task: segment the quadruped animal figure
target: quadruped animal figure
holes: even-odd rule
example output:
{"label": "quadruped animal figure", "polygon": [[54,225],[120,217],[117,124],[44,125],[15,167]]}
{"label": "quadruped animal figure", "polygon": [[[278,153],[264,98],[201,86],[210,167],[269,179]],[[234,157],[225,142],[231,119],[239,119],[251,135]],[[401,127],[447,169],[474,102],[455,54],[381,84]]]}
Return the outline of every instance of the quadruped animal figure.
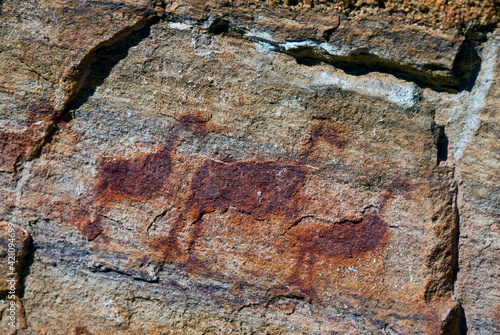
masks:
{"label": "quadruped animal figure", "polygon": [[[307,159],[321,140],[338,150],[343,150],[347,142],[336,128],[325,122],[314,124],[311,132],[310,139],[301,157],[296,162],[286,163],[275,161],[264,161],[256,159],[243,161],[207,159],[195,173],[190,183],[191,194],[167,235],[151,242],[151,247],[163,253],[165,259],[173,261],[181,256],[183,252],[179,245],[179,234],[187,224],[194,226],[189,237],[187,250],[189,263],[207,273],[211,273],[196,256],[195,245],[204,228],[204,214],[212,212],[225,212],[230,209],[258,220],[266,220],[272,215],[277,215],[290,222],[298,220],[307,201],[300,191],[308,179]],[[94,239],[104,231],[99,217],[105,206],[111,200],[143,201],[155,196],[162,189],[169,179],[174,163],[172,153],[178,142],[182,131],[187,131],[202,138],[215,129],[198,115],[187,114],[183,116],[168,138],[165,145],[157,152],[129,159],[106,157],[101,161],[96,196],[92,201],[97,207],[96,214],[80,227],[89,240]],[[316,231],[311,231],[298,237],[299,246],[296,264],[289,280],[291,284],[304,286],[299,274],[304,268],[308,274],[307,285],[312,286],[313,266],[318,255],[327,257],[350,256],[377,248],[383,241],[387,226],[377,212],[371,211],[356,219],[346,219]],[[78,216],[89,216],[87,212]],[[311,288],[303,290],[311,292]]]}

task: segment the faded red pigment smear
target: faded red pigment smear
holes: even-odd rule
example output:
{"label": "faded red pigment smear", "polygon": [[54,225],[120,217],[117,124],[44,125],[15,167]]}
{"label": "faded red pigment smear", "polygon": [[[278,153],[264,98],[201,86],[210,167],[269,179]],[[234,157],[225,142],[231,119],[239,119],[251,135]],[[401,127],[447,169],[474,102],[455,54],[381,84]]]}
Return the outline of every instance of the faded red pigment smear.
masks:
{"label": "faded red pigment smear", "polygon": [[157,152],[130,159],[115,157],[105,157],[101,163],[99,173],[99,179],[96,191],[101,203],[122,199],[123,198],[135,201],[143,201],[148,199],[161,190],[168,179],[172,170],[172,162],[171,153],[179,137],[179,130],[192,132],[195,136],[204,137],[209,132],[213,130],[201,116],[197,114],[185,114],[180,117],[179,123],[174,129],[167,140],[167,143]]}
{"label": "faded red pigment smear", "polygon": [[410,184],[409,182],[398,177],[397,177],[388,185],[387,190],[383,196],[379,204],[379,211],[380,211],[385,208],[386,205],[389,199],[393,198],[395,193],[401,193],[405,194],[406,199],[407,198],[410,191]]}
{"label": "faded red pigment smear", "polygon": [[[181,255],[177,237],[184,224],[185,220],[189,219],[196,224],[191,234],[189,245],[190,259],[194,257],[194,247],[196,239],[201,235],[203,214],[214,211],[226,212],[230,206],[238,212],[246,214],[258,220],[265,220],[270,214],[281,215],[288,219],[293,219],[298,216],[304,201],[298,192],[305,182],[306,178],[305,166],[301,165],[289,165],[272,162],[253,161],[241,162],[225,162],[207,161],[196,174],[191,184],[192,195],[187,205],[167,236],[153,242],[152,246],[156,249],[163,251],[166,258],[173,258]],[[333,125],[322,122],[315,125],[312,130],[310,145],[305,154],[306,160],[309,153],[320,139],[342,150],[347,142],[340,136],[338,128]],[[191,125],[197,125],[199,133],[204,133],[203,121],[196,117],[190,116],[182,119],[180,129]]]}
{"label": "faded red pigment smear", "polygon": [[358,221],[347,220],[341,223],[330,226],[317,231],[313,231],[297,239],[301,246],[298,257],[299,261],[304,259],[305,255],[323,255],[329,257],[345,256],[349,257],[374,249],[378,246],[386,232],[387,226],[378,214],[366,214]]}
{"label": "faded red pigment smear", "polygon": [[84,326],[77,326],[75,329],[74,334],[77,335],[92,335],[88,329]]}
{"label": "faded red pigment smear", "polygon": [[35,144],[33,137],[37,126],[35,123],[41,120],[49,120],[53,118],[55,114],[53,107],[47,103],[42,103],[40,104],[33,104],[28,107],[29,114],[26,123],[27,129],[20,131],[0,131],[0,166],[9,167],[13,167],[15,163],[27,156]]}
{"label": "faded red pigment smear", "polygon": [[339,149],[343,149],[346,144],[346,140],[341,135],[341,131],[336,127],[334,125],[322,122],[313,126],[311,137],[311,147],[314,147],[318,140],[322,139],[329,144],[334,146]]}
{"label": "faded red pigment smear", "polygon": [[32,135],[32,131],[33,130],[29,129],[24,131],[18,132],[0,132],[0,166],[4,166],[11,167],[18,161],[26,155],[29,149],[33,144]]}
{"label": "faded red pigment smear", "polygon": [[[145,201],[149,199],[161,190],[168,179],[172,170],[172,163],[171,156],[172,144],[170,140],[169,143],[156,152],[129,159],[114,157],[107,157],[103,159],[100,166],[98,182],[96,188],[96,195],[88,203],[72,213],[71,220],[80,228],[83,235],[90,241],[95,239],[99,236],[106,238],[101,220],[103,209],[111,203],[122,199],[126,199],[132,201]],[[89,210],[94,207],[94,216]]]}
{"label": "faded red pigment smear", "polygon": [[163,251],[166,258],[179,255],[180,251],[177,240],[177,236],[189,213],[195,216],[191,218],[197,225],[191,234],[190,249],[191,255],[194,255],[194,244],[202,229],[202,214],[216,210],[224,213],[231,207],[238,212],[246,214],[258,220],[263,220],[271,214],[282,215],[291,219],[297,217],[301,208],[301,198],[298,192],[305,182],[305,172],[302,166],[281,164],[273,162],[250,161],[227,163],[212,161],[206,161],[196,174],[191,183],[192,196],[167,237],[156,241],[152,246]]}
{"label": "faded red pigment smear", "polygon": [[75,210],[71,215],[71,221],[76,224],[83,234],[87,240],[91,241],[95,239],[99,236],[104,234],[103,229],[101,222],[101,213],[102,209],[100,208],[97,209],[95,215],[91,215],[90,210],[90,206],[83,206]]}
{"label": "faded red pigment smear", "polygon": [[[387,225],[377,213],[363,215],[361,219],[356,221],[352,220],[347,220],[337,224],[316,231],[312,231],[298,237],[297,241],[300,246],[296,264],[290,282],[303,288],[303,291],[308,299],[312,299],[314,295],[313,287],[312,283],[316,258],[321,256],[331,258],[342,257],[347,258],[373,250],[377,249],[381,244],[387,231]],[[305,283],[300,278],[300,270],[304,268],[307,271],[308,277]]]}
{"label": "faded red pigment smear", "polygon": [[202,137],[207,135],[210,132],[216,131],[216,129],[208,125],[208,121],[203,118],[201,114],[185,114],[180,117],[179,123],[174,132],[178,129],[192,132],[194,135]]}
{"label": "faded red pigment smear", "polygon": [[100,217],[97,217],[95,221],[88,222],[82,230],[82,234],[87,238],[87,240],[91,241],[98,237],[99,235],[103,234],[103,229],[102,225],[100,221]]}
{"label": "faded red pigment smear", "polygon": [[28,106],[29,115],[28,116],[28,125],[30,125],[40,120],[47,120],[52,119],[52,120],[56,117],[56,113],[53,107],[50,103],[42,102],[43,103],[36,104],[32,104]]}
{"label": "faded red pigment smear", "polygon": [[225,211],[230,207],[234,207],[236,211],[250,215],[256,219],[261,220],[265,218],[270,214],[280,214],[291,217],[296,215],[297,207],[293,200],[298,190],[305,181],[305,172],[301,166],[279,164],[272,162],[262,162],[256,161],[238,162],[227,164],[208,160],[201,168],[195,176],[191,184],[193,192],[193,203],[199,203],[202,208],[212,207],[220,211]]}

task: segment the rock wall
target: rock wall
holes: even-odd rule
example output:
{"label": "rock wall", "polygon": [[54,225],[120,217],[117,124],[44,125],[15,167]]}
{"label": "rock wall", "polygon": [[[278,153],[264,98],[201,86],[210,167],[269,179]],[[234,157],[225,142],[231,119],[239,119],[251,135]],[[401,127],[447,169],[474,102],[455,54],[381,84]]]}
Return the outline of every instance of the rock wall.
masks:
{"label": "rock wall", "polygon": [[492,334],[500,332],[499,201],[500,122],[498,1],[196,1],[87,1],[3,0],[0,4],[0,78],[0,256],[0,328],[7,334]]}

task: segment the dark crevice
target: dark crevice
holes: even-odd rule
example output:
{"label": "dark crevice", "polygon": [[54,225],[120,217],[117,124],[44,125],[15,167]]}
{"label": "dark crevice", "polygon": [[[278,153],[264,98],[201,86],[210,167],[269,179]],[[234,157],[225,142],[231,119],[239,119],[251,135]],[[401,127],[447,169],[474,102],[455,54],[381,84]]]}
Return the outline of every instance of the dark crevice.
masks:
{"label": "dark crevice", "polygon": [[226,35],[236,37],[241,37],[245,34],[243,30],[234,28],[228,20],[223,18],[219,18],[214,20],[210,26],[208,27],[207,31],[209,34],[218,35]]}
{"label": "dark crevice", "polygon": [[459,328],[459,335],[466,335],[468,334],[468,330],[466,317],[465,312],[462,306],[463,305],[460,305],[461,319],[460,317]]}
{"label": "dark crevice", "polygon": [[433,123],[431,127],[432,132],[437,151],[437,165],[444,161],[447,161],[448,155],[448,149],[449,141],[445,133],[445,126],[439,125]]}
{"label": "dark crevice", "polygon": [[150,35],[151,31],[151,26],[159,21],[159,18],[155,17],[154,18],[141,21],[136,24],[117,34],[110,40],[102,43],[87,54],[79,65],[74,71],[80,85],[67,102],[63,114],[68,114],[69,111],[78,109],[81,106],[92,96],[97,88],[103,84],[105,79],[109,76],[113,68],[128,55],[129,49],[136,46]]}
{"label": "dark crevice", "polygon": [[52,119],[50,125],[46,131],[46,134],[31,155],[26,161],[29,161],[40,157],[44,147],[49,143],[51,143],[55,135],[61,126],[61,125],[66,124],[73,119],[73,114],[69,112],[64,112],[55,115]]}
{"label": "dark crevice", "polygon": [[230,25],[229,21],[228,21],[224,19],[216,19],[209,27],[207,31],[208,31],[208,33],[216,35],[225,34],[229,32],[231,26]]}
{"label": "dark crevice", "polygon": [[[435,64],[428,64],[418,68],[411,65],[401,64],[395,61],[382,58],[371,53],[365,48],[358,49],[345,56],[331,55],[320,46],[321,42],[313,39],[308,40],[311,44],[288,49],[278,43],[260,38],[251,36],[250,40],[267,43],[273,47],[274,51],[293,56],[298,64],[313,66],[323,63],[331,65],[342,70],[348,74],[358,76],[374,72],[378,72],[390,74],[400,79],[413,82],[423,88],[429,88],[438,92],[458,93],[465,90],[470,91],[474,85],[481,67],[481,59],[477,51],[479,44],[486,41],[486,33],[466,33],[465,39],[459,49],[455,58],[451,69]],[[336,29],[331,29],[323,32],[323,37],[328,41]]]}
{"label": "dark crevice", "polygon": [[39,158],[41,155],[44,147],[51,142],[58,131],[61,127],[72,120],[74,116],[74,111],[83,105],[95,92],[98,87],[103,84],[105,79],[109,76],[113,68],[128,55],[130,48],[136,46],[150,35],[152,25],[159,22],[160,18],[156,16],[152,16],[139,21],[134,25],[128,27],[117,33],[110,39],[100,43],[86,54],[79,64],[72,69],[70,74],[63,80],[73,84],[74,89],[69,95],[61,111],[55,113],[46,135],[28,160]]}
{"label": "dark crevice", "polygon": [[322,38],[323,37],[326,41],[330,41],[330,39],[335,30],[337,30],[337,27],[333,27],[335,28],[331,28],[324,30]]}
{"label": "dark crevice", "polygon": [[[423,88],[429,88],[437,92],[457,93],[465,90],[470,91],[474,85],[481,67],[481,59],[477,51],[477,47],[487,40],[487,33],[494,30],[494,26],[484,26],[465,32],[465,38],[456,55],[451,69],[438,64],[428,64],[418,67],[406,64],[401,64],[393,60],[385,59],[371,53],[365,48],[358,49],[345,56],[334,55],[330,54],[319,45],[323,42],[315,39],[306,39],[301,41],[308,41],[310,45],[305,45],[290,49],[285,48],[282,44],[259,37],[244,37],[246,32],[245,28],[237,28],[226,18],[218,18],[208,27],[207,32],[214,35],[227,35],[239,38],[246,38],[254,42],[262,42],[271,46],[275,51],[294,57],[298,64],[312,66],[326,63],[342,70],[348,74],[358,76],[374,72],[386,73],[403,80],[413,82]],[[324,30],[322,37],[328,41],[334,33],[336,28]],[[172,15],[169,20],[177,20],[184,21],[190,18]],[[379,0],[377,6],[385,7],[384,0]],[[197,23],[200,24],[206,22],[202,20]]]}
{"label": "dark crevice", "polygon": [[[460,217],[459,198],[461,195],[461,179],[457,173],[457,168],[456,166],[454,174],[456,187],[454,202],[454,207],[455,225],[456,229],[453,243],[454,247],[453,277],[452,278],[452,289],[454,293],[456,285],[457,278],[460,268],[459,258],[460,256],[460,225],[461,227]],[[459,310],[458,314],[459,318],[458,323],[458,331],[455,333],[461,335],[465,335],[468,333],[467,322],[465,312],[461,304],[458,304]]]}
{"label": "dark crevice", "polygon": [[102,267],[95,267],[90,269],[91,272],[96,272],[112,274],[114,273],[120,275],[128,277],[134,280],[150,283],[158,283],[160,279],[156,276],[152,277],[147,277],[146,273],[144,275],[140,273],[129,273],[131,272],[124,271],[118,268]]}
{"label": "dark crevice", "polygon": [[441,335],[467,335],[467,327],[465,314],[462,305],[458,303],[450,310],[446,318],[443,322],[441,329]]}
{"label": "dark crevice", "polygon": [[455,232],[454,241],[452,241],[454,249],[453,252],[453,264],[452,289],[454,292],[459,269],[459,257],[460,227],[460,212],[458,206],[458,198],[460,195],[460,180],[455,180],[456,185],[455,196],[453,207],[454,207],[455,225]]}
{"label": "dark crevice", "polygon": [[[448,297],[455,292],[455,285],[459,269],[459,251],[460,221],[458,204],[458,200],[461,195],[460,188],[460,179],[457,175],[457,170],[451,171],[446,165],[438,168],[443,173],[453,172],[452,179],[442,183],[440,187],[435,189],[435,193],[430,197],[437,200],[433,202],[433,211],[432,220],[436,238],[440,241],[434,245],[427,254],[427,266],[429,270],[429,279],[425,286],[424,299],[428,302],[437,299]],[[437,130],[434,134],[439,134]]]}
{"label": "dark crevice", "polygon": [[460,79],[459,84],[457,88],[458,91],[471,91],[479,73],[481,66],[481,59],[478,54],[476,50],[476,41],[466,39],[462,44],[457,54],[452,67],[452,72],[453,76]]}
{"label": "dark crevice", "polygon": [[309,302],[303,296],[294,294],[278,294],[280,295],[273,296],[268,299],[265,304],[266,308],[267,307],[274,302],[279,300],[282,299],[289,299],[299,301]]}
{"label": "dark crevice", "polygon": [[[34,256],[35,248],[31,237],[27,237],[29,238],[22,243],[26,243],[21,246],[16,246],[16,259],[17,259],[15,267],[14,276],[16,282],[15,289],[15,294],[17,298],[21,299],[24,297],[25,287],[25,282],[26,278],[30,273],[30,268],[34,261]],[[8,289],[4,291],[0,291],[0,299],[7,300],[7,297],[13,292]],[[9,275],[5,280],[9,279],[12,277]]]}
{"label": "dark crevice", "polygon": [[461,27],[462,31],[466,31],[463,33],[467,40],[472,41],[476,41],[477,43],[481,43],[487,41],[487,34],[492,32],[496,30],[498,24],[496,23],[489,23],[491,24],[473,26],[473,27],[466,29],[465,24]]}
{"label": "dark crevice", "polygon": [[331,55],[312,46],[303,46],[293,49],[287,50],[278,46],[277,51],[283,53],[287,54],[295,58],[298,64],[312,66],[324,63],[331,65],[342,70],[348,74],[357,76],[364,75],[373,72],[378,72],[390,74],[400,79],[413,82],[423,88],[429,88],[438,92],[443,92],[456,93],[465,90],[470,90],[474,84],[480,69],[481,61],[475,49],[473,42],[466,41],[460,49],[454,62],[452,69],[448,75],[442,74],[437,74],[430,72],[437,66],[429,65],[424,69],[419,69],[410,65],[401,64],[390,60],[384,59],[370,53],[364,49],[355,50],[346,56]]}
{"label": "dark crevice", "polygon": [[18,288],[18,297],[23,299],[25,291],[25,282],[28,275],[29,277],[31,265],[34,263],[34,257],[36,249],[34,245],[33,241],[30,237],[29,242],[26,250],[26,254],[21,265],[20,272]]}

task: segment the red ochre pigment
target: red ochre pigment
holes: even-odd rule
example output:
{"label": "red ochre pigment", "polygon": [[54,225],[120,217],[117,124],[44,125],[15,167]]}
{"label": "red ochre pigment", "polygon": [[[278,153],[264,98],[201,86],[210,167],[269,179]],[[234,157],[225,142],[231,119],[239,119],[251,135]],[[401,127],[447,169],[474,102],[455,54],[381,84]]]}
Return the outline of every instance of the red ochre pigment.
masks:
{"label": "red ochre pigment", "polygon": [[345,138],[341,136],[342,130],[335,126],[324,122],[321,122],[314,125],[312,130],[311,139],[311,149],[316,144],[319,139],[322,139],[329,144],[339,149],[343,149],[347,143]]}
{"label": "red ochre pigment", "polygon": [[123,198],[134,201],[144,201],[149,199],[156,193],[161,190],[169,177],[172,170],[172,163],[171,154],[172,144],[164,146],[160,151],[130,159],[111,157],[107,157],[102,160],[99,172],[99,178],[96,190],[100,203],[111,202]]}
{"label": "red ochre pigment", "polygon": [[[194,175],[190,185],[190,197],[181,213],[174,223],[167,236],[151,241],[151,247],[163,253],[165,259],[178,262],[182,253],[177,236],[186,224],[194,224],[188,242],[188,261],[200,268],[205,268],[195,256],[195,242],[203,233],[203,214],[216,211],[221,213],[230,209],[249,216],[256,220],[267,220],[272,214],[286,220],[297,220],[306,205],[305,196],[300,192],[307,179],[307,168],[302,164],[288,164],[271,161],[252,160],[248,161],[224,161],[207,160]],[[199,115],[188,114],[182,116],[164,146],[157,152],[140,155],[130,159],[115,157],[105,157],[101,161],[95,199],[91,205],[96,207],[92,216],[86,209],[75,212],[75,217],[78,221],[87,223],[80,225],[83,234],[91,241],[104,232],[100,219],[103,208],[114,202],[124,199],[131,201],[146,201],[162,191],[172,172],[173,161],[171,154],[177,144],[180,132],[189,132],[198,137],[203,137],[215,129]],[[298,236],[291,234],[290,238],[296,239],[299,249],[290,283],[307,289],[310,284],[299,280],[299,273],[305,269],[310,277],[314,272],[314,262],[317,257],[341,257],[346,258],[378,248],[386,233],[387,226],[377,213],[363,215],[359,220],[346,220],[318,230],[308,231]],[[337,127],[321,122],[313,126],[310,143],[305,153],[306,157],[317,143],[322,140],[338,149],[343,149],[346,143]]]}
{"label": "red ochre pigment", "polygon": [[36,130],[37,125],[35,123],[42,120],[49,120],[55,118],[55,113],[53,107],[47,103],[41,103],[28,106],[28,110],[29,112],[27,122],[26,120],[27,129],[20,131],[0,131],[0,167],[7,167],[11,168],[19,161],[25,158],[33,150],[36,143],[33,138]]}
{"label": "red ochre pigment", "polygon": [[[180,117],[179,122],[167,139],[165,145],[156,152],[145,154],[140,154],[132,158],[125,158],[113,156],[103,157],[100,163],[97,184],[95,188],[96,193],[94,197],[79,209],[72,214],[72,222],[81,228],[84,235],[87,239],[92,240],[104,233],[101,221],[102,212],[104,208],[118,201],[125,200],[136,202],[150,199],[162,191],[169,178],[172,171],[172,160],[171,153],[177,143],[180,132],[185,131],[190,132],[196,136],[203,137],[216,129],[207,123],[200,114],[185,114]],[[93,208],[93,216],[91,211]]]}
{"label": "red ochre pigment", "polygon": [[[343,259],[351,258],[369,251],[374,251],[381,248],[387,231],[387,225],[380,217],[378,213],[364,214],[359,220],[346,220],[318,230],[312,230],[296,237],[296,242],[299,247],[297,258],[292,274],[289,279],[289,282],[292,287],[299,288],[299,293],[295,290],[294,294],[300,296],[308,301],[318,298],[314,289],[314,274],[316,270],[318,258]],[[305,279],[300,278],[303,271],[307,274]]]}
{"label": "red ochre pigment", "polygon": [[354,255],[375,249],[379,244],[386,232],[387,226],[378,214],[366,214],[358,221],[347,220],[340,223],[329,226],[318,231],[313,231],[303,236],[298,237],[298,241],[300,245],[299,258],[299,262],[303,262],[306,255],[323,255],[329,257],[345,256],[350,257]]}
{"label": "red ochre pigment", "polygon": [[155,242],[154,247],[164,252],[165,257],[178,256],[180,252],[177,240],[177,236],[189,214],[192,213],[192,221],[198,225],[191,237],[190,250],[194,252],[194,244],[197,237],[200,233],[203,214],[215,211],[226,212],[230,206],[237,212],[246,214],[258,220],[264,220],[271,214],[282,215],[286,218],[292,219],[296,217],[301,209],[301,197],[298,192],[304,183],[306,174],[304,168],[299,165],[289,165],[272,162],[250,161],[228,163],[212,161],[207,161],[198,171],[192,181],[191,185],[192,195],[186,207],[172,228],[168,236]]}

